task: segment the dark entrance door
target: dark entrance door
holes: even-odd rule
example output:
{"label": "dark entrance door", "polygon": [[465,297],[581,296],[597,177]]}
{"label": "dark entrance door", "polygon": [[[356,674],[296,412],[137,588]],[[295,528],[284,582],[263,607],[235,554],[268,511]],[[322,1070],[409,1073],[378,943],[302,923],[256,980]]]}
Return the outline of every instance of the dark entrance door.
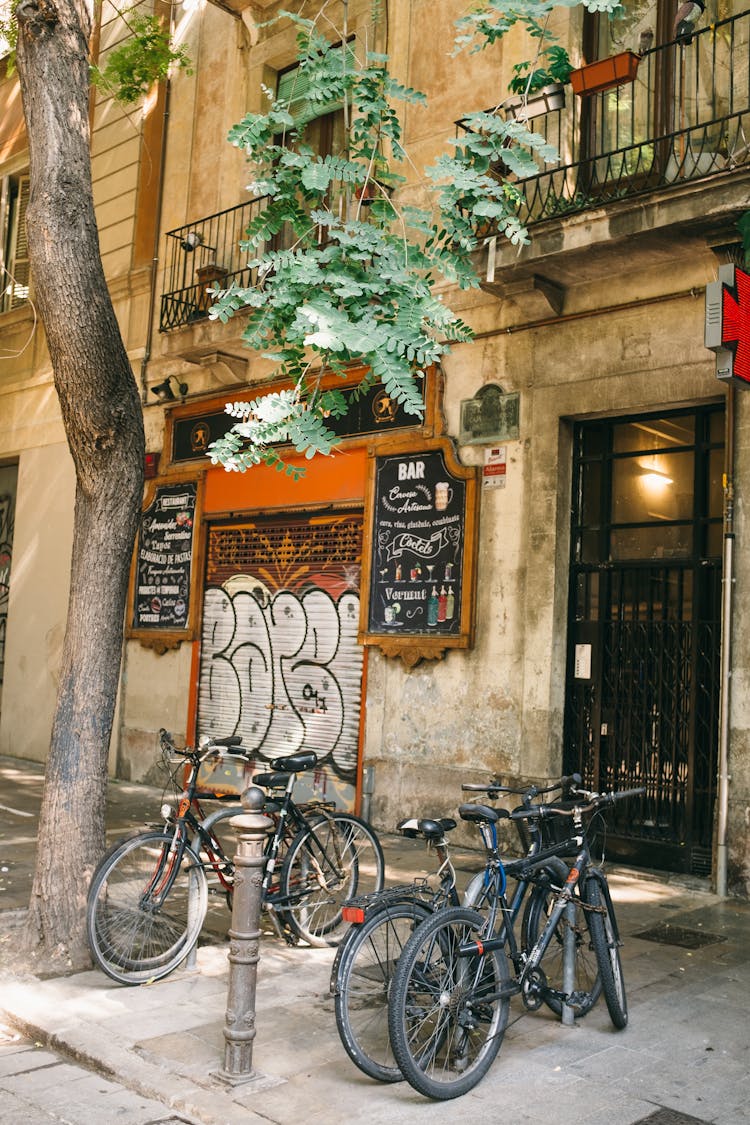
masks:
{"label": "dark entrance door", "polygon": [[616,808],[606,848],[611,857],[650,867],[703,874],[710,872],[718,733],[724,411],[721,404],[688,411],[584,423],[575,426],[571,577],[564,763],[566,772],[578,770],[592,789],[647,787],[644,800]]}

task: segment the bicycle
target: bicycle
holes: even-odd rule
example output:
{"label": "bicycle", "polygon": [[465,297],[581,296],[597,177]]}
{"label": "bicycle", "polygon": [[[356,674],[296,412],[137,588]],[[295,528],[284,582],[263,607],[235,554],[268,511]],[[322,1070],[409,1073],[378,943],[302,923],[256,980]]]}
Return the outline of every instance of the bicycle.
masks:
{"label": "bicycle", "polygon": [[459,905],[455,871],[449,859],[446,834],[457,826],[453,818],[403,820],[396,828],[400,834],[415,839],[420,837],[436,851],[439,861],[436,888],[425,877],[407,885],[400,885],[349,901],[343,906],[343,915],[350,928],[337,949],[331,972],[330,990],[334,997],[336,1025],[344,1048],[357,1067],[369,1076],[383,1082],[399,1081],[402,1077],[390,1049],[387,1024],[387,993],[396,962],[407,940],[417,925],[442,905]]}
{"label": "bicycle", "polygon": [[[392,1052],[388,1032],[388,993],[397,961],[409,937],[420,923],[438,910],[459,904],[455,872],[449,858],[446,834],[457,825],[452,818],[405,820],[398,825],[398,831],[413,838],[420,837],[436,851],[440,866],[431,884],[425,878],[352,901],[344,905],[344,917],[353,924],[337,950],[332,969],[330,989],[334,997],[336,1024],[344,1048],[355,1065],[367,1075],[383,1082],[396,1082],[404,1078]],[[553,886],[554,870],[544,869],[532,877],[537,886],[530,897],[523,923],[524,944],[537,934]],[[493,799],[505,794],[521,795],[523,808],[539,795],[555,793],[581,781],[576,775],[542,789],[532,785],[521,789],[501,785],[498,781],[461,786],[466,791],[486,793]],[[465,906],[482,908],[492,895],[491,871],[486,866],[469,881],[461,902]],[[530,833],[522,831],[523,821],[516,821],[527,855],[534,855],[544,846],[543,834],[534,825]],[[579,974],[593,994],[589,1006],[596,1000],[597,972],[580,965],[583,954],[579,948],[577,956]],[[546,1001],[555,1009],[552,991]]]}
{"label": "bicycle", "polygon": [[[550,986],[540,963],[564,926],[568,955],[563,966],[565,989],[558,992],[559,1003],[583,1010],[591,1009],[590,992],[581,995],[569,986],[577,956],[575,913],[581,909],[587,921],[601,985],[612,1022],[618,1029],[627,1025],[627,1008],[619,949],[619,935],[606,877],[591,861],[590,845],[583,819],[620,800],[644,794],[644,789],[608,794],[578,793],[570,808],[554,804],[520,808],[510,813],[480,805],[461,806],[460,815],[480,826],[497,895],[487,915],[465,907],[450,907],[427,918],[410,937],[396,967],[389,1000],[389,1033],[395,1058],[406,1080],[423,1095],[443,1101],[464,1094],[480,1081],[498,1053],[507,1026],[511,996],[521,993],[526,1009],[537,1010]],[[546,920],[529,950],[519,948],[512,926],[533,873],[575,849],[575,856],[559,889],[551,889],[552,901]],[[497,850],[496,823],[503,817],[541,822],[567,816],[574,826],[568,839],[541,849],[535,856],[503,864]],[[511,905],[505,896],[505,879],[509,874],[519,880]]]}
{"label": "bicycle", "polygon": [[[187,957],[197,942],[208,908],[207,872],[213,873],[230,907],[234,873],[233,862],[215,832],[217,823],[242,811],[236,794],[225,795],[199,785],[200,767],[212,756],[227,754],[249,760],[238,736],[203,740],[197,749],[177,749],[167,731],[159,732],[163,757],[186,774],[176,807],[162,805],[166,825],[114,843],[95,870],[87,897],[87,934],[94,961],[107,975],[120,983],[134,985],[165,978]],[[337,811],[331,803],[313,801],[297,805],[292,796],[297,774],[317,765],[315,752],[302,752],[270,762],[274,772],[256,775],[253,781],[269,790],[263,809],[273,819],[274,829],[266,841],[262,900],[279,934],[292,943],[296,939],[315,945],[336,945],[342,928],[341,904],[359,890],[372,891],[382,889],[385,865],[381,846],[372,828],[353,814]],[[231,801],[232,805],[204,815],[203,800]]]}

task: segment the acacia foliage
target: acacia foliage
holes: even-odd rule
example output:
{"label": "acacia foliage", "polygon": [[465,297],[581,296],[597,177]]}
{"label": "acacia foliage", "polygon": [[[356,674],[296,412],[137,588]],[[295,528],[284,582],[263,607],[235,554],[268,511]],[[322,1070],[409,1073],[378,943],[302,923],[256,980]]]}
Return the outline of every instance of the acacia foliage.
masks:
{"label": "acacia foliage", "polygon": [[[466,115],[460,136],[426,173],[432,194],[431,207],[396,206],[390,191],[404,181],[397,169],[406,159],[398,106],[424,104],[426,96],[395,81],[384,55],[341,48],[319,31],[316,22],[283,11],[298,27],[298,56],[307,107],[345,106],[348,145],[342,154],[320,156],[305,140],[305,129],[291,99],[284,102],[265,89],[269,104],[265,113],[248,115],[230,131],[229,142],[245,151],[255,174],[249,188],[261,205],[243,240],[254,285],[232,285],[218,295],[209,316],[225,322],[239,310],[250,311],[243,335],[246,345],[276,362],[276,375],[288,381],[291,389],[226,407],[236,421],[229,432],[209,448],[211,460],[237,472],[264,461],[297,476],[302,470],[281,460],[277,443],[288,443],[307,457],[330,452],[336,440],[327,419],[345,414],[348,403],[339,389],[322,386],[322,371],[344,374],[349,363],[363,363],[369,371],[355,395],[377,382],[407,411],[418,416],[423,412],[422,380],[427,366],[437,363],[453,343],[471,339],[471,330],[442,300],[446,281],[466,290],[480,283],[470,259],[478,244],[477,230],[487,226],[519,246],[529,241],[518,215],[521,197],[515,178],[536,174],[541,163],[557,160],[556,150],[524,124],[490,111]],[[492,0],[459,22],[457,46],[477,49],[495,41],[520,20],[534,37],[543,39],[541,20],[555,6],[545,0],[517,0],[510,14],[504,4]],[[614,0],[583,0],[592,11],[614,8]],[[568,7],[581,0],[561,0]]]}

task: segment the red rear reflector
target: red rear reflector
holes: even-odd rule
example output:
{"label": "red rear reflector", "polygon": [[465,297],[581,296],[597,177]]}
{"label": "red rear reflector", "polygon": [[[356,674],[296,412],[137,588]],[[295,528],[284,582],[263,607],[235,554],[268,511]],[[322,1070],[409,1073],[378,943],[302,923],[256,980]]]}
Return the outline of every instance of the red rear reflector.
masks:
{"label": "red rear reflector", "polygon": [[365,910],[361,907],[349,907],[345,906],[342,910],[342,916],[344,921],[355,924],[359,924],[365,921]]}

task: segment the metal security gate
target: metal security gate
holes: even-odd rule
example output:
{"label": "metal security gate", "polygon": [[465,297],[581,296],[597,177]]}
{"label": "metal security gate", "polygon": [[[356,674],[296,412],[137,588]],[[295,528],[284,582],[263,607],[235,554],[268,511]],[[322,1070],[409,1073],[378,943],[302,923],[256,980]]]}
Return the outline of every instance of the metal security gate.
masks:
{"label": "metal security gate", "polygon": [[575,431],[571,587],[565,725],[565,771],[580,770],[588,786],[598,789],[646,787],[645,798],[615,808],[606,847],[610,856],[650,867],[704,874],[710,873],[718,735],[724,413],[720,405],[692,411],[579,424]]}
{"label": "metal security gate", "polygon": [[[321,768],[300,778],[300,793],[334,799],[340,807],[353,808],[356,796],[364,651],[357,643],[362,527],[361,512],[318,515],[291,515],[281,519],[252,519],[209,527],[198,691],[197,734],[241,734],[244,745],[253,751],[258,770],[270,760],[306,749],[317,752]],[[237,788],[240,779],[228,777],[227,788]]]}

